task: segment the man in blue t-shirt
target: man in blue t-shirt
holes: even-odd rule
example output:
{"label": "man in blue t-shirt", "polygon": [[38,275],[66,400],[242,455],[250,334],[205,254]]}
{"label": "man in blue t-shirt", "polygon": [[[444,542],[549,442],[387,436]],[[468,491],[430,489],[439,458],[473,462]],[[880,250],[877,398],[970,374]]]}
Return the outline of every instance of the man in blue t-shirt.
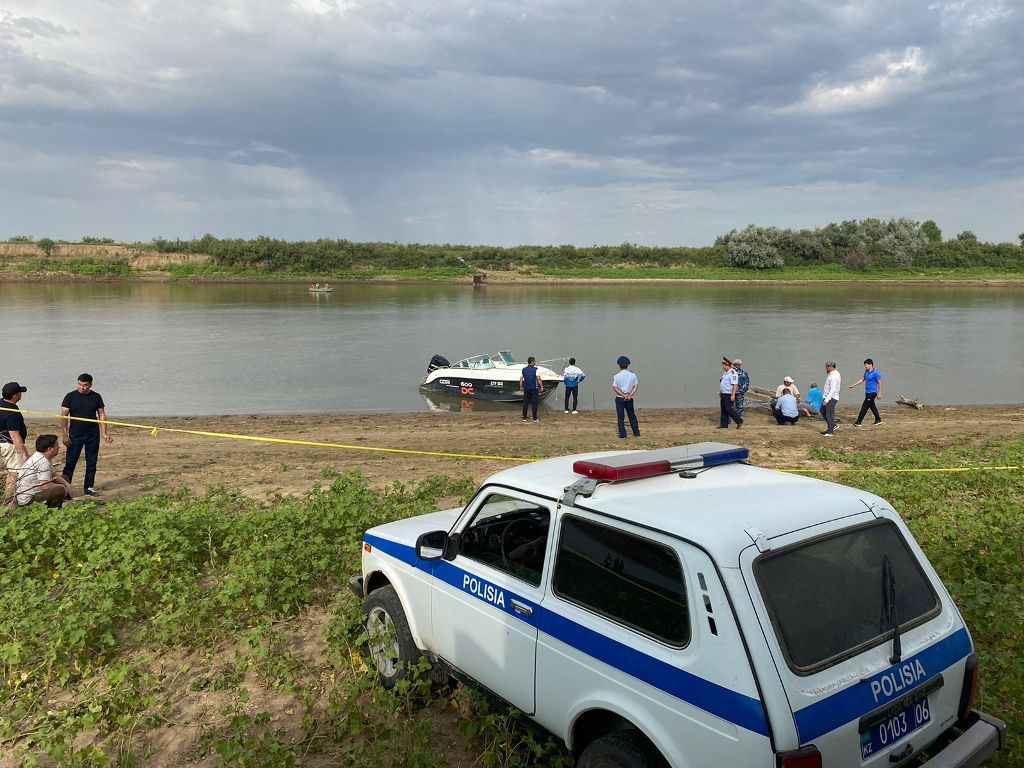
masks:
{"label": "man in blue t-shirt", "polygon": [[864,359],[865,372],[862,378],[850,386],[851,389],[863,383],[865,387],[865,397],[858,417],[853,426],[860,427],[869,409],[873,412],[875,426],[883,423],[875,403],[876,398],[881,400],[884,388],[884,383],[882,373],[876,370],[872,358]]}
{"label": "man in blue t-shirt", "polygon": [[92,390],[93,378],[89,373],[83,373],[78,378],[76,390],[68,393],[62,402],[62,442],[67,448],[63,477],[70,483],[79,458],[84,448],[86,457],[86,469],[84,481],[84,495],[89,496],[99,496],[94,484],[101,437],[104,443],[111,443],[112,439],[107,430],[105,406],[103,399],[98,393]]}
{"label": "man in blue t-shirt", "polygon": [[534,423],[538,422],[538,410],[539,396],[544,388],[543,382],[538,374],[538,370],[535,364],[535,357],[529,356],[527,365],[522,369],[520,381],[520,388],[524,393],[522,413],[523,422],[527,422],[527,409],[532,407],[532,419]]}
{"label": "man in blue t-shirt", "polygon": [[800,411],[805,415],[809,417],[814,416],[820,416],[823,399],[823,394],[817,382],[812,382],[808,391],[806,399],[800,406]]}

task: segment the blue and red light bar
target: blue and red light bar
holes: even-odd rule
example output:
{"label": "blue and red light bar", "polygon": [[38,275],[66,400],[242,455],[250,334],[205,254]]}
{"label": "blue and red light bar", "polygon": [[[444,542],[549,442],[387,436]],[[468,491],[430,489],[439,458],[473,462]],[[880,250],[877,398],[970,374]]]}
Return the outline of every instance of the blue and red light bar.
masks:
{"label": "blue and red light bar", "polygon": [[635,451],[596,459],[575,461],[572,470],[577,474],[600,481],[613,482],[650,477],[684,471],[703,469],[746,460],[749,456],[749,450],[740,446],[713,442],[708,442],[648,451]]}

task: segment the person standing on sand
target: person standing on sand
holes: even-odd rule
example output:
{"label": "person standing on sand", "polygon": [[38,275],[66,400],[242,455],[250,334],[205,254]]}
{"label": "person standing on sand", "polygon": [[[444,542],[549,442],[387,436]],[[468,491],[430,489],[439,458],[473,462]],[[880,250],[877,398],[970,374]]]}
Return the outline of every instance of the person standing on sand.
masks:
{"label": "person standing on sand", "polygon": [[883,423],[875,402],[876,398],[882,399],[884,384],[882,373],[876,370],[872,358],[864,359],[865,372],[861,379],[848,387],[852,389],[864,382],[865,388],[865,398],[862,404],[859,415],[853,426],[860,428],[869,408],[873,414],[875,427]]}
{"label": "person standing on sand", "polygon": [[738,388],[738,375],[732,366],[732,362],[727,358],[723,357],[722,362],[723,372],[720,382],[719,396],[720,400],[720,423],[719,428],[724,429],[728,428],[730,418],[737,423],[737,429],[742,427],[743,419],[736,411],[735,404]]}
{"label": "person standing on sand", "polygon": [[0,409],[0,471],[5,471],[5,498],[14,493],[18,471],[29,458],[26,445],[27,431],[23,417],[17,404],[28,389],[17,382],[9,382],[3,386]]}
{"label": "person standing on sand", "polygon": [[744,416],[744,411],[745,395],[749,388],[750,382],[750,378],[746,370],[742,368],[742,360],[738,358],[732,359],[732,368],[736,372],[738,379],[737,397],[735,403],[735,409],[742,422]]}
{"label": "person standing on sand", "polygon": [[543,392],[544,386],[537,369],[534,356],[529,356],[527,365],[522,369],[520,381],[520,388],[524,395],[522,414],[523,422],[527,421],[528,407],[532,406],[532,419],[534,423],[538,422],[538,415],[539,393]]}
{"label": "person standing on sand", "polygon": [[572,401],[572,414],[578,414],[578,394],[579,384],[584,380],[586,376],[583,370],[576,366],[576,359],[572,357],[563,372],[563,380],[565,388],[565,392],[564,413],[570,413],[570,407],[569,403],[571,395]]}
{"label": "person standing on sand", "polygon": [[833,436],[837,426],[835,412],[838,404],[841,387],[841,376],[834,361],[827,361],[824,366],[827,374],[822,393],[823,401],[822,413],[827,425],[826,430],[820,433],[823,436]]}
{"label": "person standing on sand", "polygon": [[634,437],[640,437],[638,422],[635,412],[634,398],[638,388],[638,378],[634,372],[628,370],[630,359],[623,355],[616,360],[620,370],[613,378],[612,387],[615,398],[618,434],[620,439],[625,439],[627,435],[625,428],[625,416],[628,415],[630,426]]}
{"label": "person standing on sand", "polygon": [[62,401],[62,442],[67,448],[63,477],[70,483],[83,448],[86,456],[86,469],[84,481],[84,495],[98,497],[99,493],[95,486],[95,479],[101,436],[104,443],[111,444],[112,438],[107,431],[105,404],[99,393],[92,390],[93,378],[89,373],[82,373],[78,378],[76,390],[68,393]]}

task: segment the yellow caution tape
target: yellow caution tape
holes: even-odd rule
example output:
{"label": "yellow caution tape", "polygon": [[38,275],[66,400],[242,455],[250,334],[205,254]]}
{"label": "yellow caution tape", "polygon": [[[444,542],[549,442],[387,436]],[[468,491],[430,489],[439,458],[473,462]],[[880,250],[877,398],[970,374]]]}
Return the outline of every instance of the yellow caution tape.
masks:
{"label": "yellow caution tape", "polygon": [[471,454],[351,445],[323,442],[288,439],[165,427],[127,422],[67,416],[46,412],[21,409],[0,408],[0,411],[13,412],[17,410],[22,413],[59,419],[80,421],[105,425],[149,430],[152,436],[156,436],[158,431],[218,438],[259,442],[376,452],[406,454],[453,458],[460,458],[519,462],[522,463],[539,461],[534,458]]}
{"label": "yellow caution tape", "polygon": [[846,472],[898,473],[945,473],[987,471],[1018,470],[1024,469],[1022,466],[1008,465],[1010,466],[983,466],[961,467],[929,468],[890,468],[868,467],[844,467],[808,469],[800,468],[780,468],[775,471],[791,473],[813,473]]}

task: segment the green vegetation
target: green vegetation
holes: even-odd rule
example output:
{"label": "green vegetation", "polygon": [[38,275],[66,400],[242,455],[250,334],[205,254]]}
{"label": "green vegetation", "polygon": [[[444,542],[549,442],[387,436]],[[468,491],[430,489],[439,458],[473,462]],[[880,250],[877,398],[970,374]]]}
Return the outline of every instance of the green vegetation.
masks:
{"label": "green vegetation", "polygon": [[[472,491],[471,481],[440,478],[374,492],[358,474],[335,476],[303,497],[256,502],[221,490],[198,499],[179,494],[97,505],[82,502],[59,513],[37,506],[0,516],[0,752],[14,755],[21,766],[142,766],[168,728],[192,729],[194,749],[226,766],[296,766],[330,756],[333,765],[423,768],[439,764],[437,727],[455,720],[483,766],[569,765],[553,741],[535,738],[512,714],[491,709],[473,692],[431,689],[427,675],[413,674],[393,692],[382,691],[359,649],[363,642],[360,607],[344,584],[359,568],[361,534],[372,525],[463,502]],[[1012,741],[992,766],[1024,766],[1020,751],[1024,706],[1024,593],[1024,472],[1008,471],[926,474],[876,474],[868,468],[1024,465],[1024,437],[981,448],[955,448],[936,456],[919,450],[879,455],[813,449],[821,465],[865,469],[837,474],[836,480],[881,494],[900,510],[966,617],[982,659],[980,707],[1009,721]],[[193,702],[193,716],[182,715],[183,702]],[[197,697],[207,708],[195,713]]]}
{"label": "green vegetation", "polygon": [[65,274],[95,278],[122,278],[129,277],[135,272],[125,260],[109,260],[87,258],[62,260],[42,259],[17,263],[18,270],[27,273]]}
{"label": "green vegetation", "polygon": [[[174,726],[192,730],[192,749],[214,756],[225,766],[291,766],[328,751],[341,755],[345,766],[427,768],[437,764],[433,720],[453,717],[452,702],[473,718],[465,733],[491,766],[518,765],[532,755],[553,766],[554,744],[527,736],[508,715],[492,713],[475,695],[431,691],[426,676],[414,674],[393,693],[382,690],[357,649],[363,643],[360,605],[344,585],[348,576],[359,571],[362,531],[381,522],[433,510],[441,502],[462,503],[472,491],[470,482],[433,477],[410,489],[400,485],[375,493],[359,475],[345,475],[301,498],[278,498],[263,504],[221,491],[202,498],[164,496],[106,505],[78,504],[59,513],[37,506],[0,516],[0,753],[13,754],[19,765],[95,766],[144,764],[155,748],[153,735]],[[317,644],[326,656],[319,664],[298,640],[311,616],[321,616]],[[198,699],[210,702],[191,722],[180,722],[180,703]]]}
{"label": "green vegetation", "polygon": [[[123,244],[141,253],[186,254],[197,258],[194,262],[153,267],[177,279],[450,280],[468,277],[476,271],[501,271],[541,277],[582,277],[628,279],[749,279],[751,273],[766,279],[801,280],[836,279],[936,279],[955,280],[1024,278],[1024,245],[983,243],[968,230],[945,242],[935,221],[864,219],[802,230],[750,226],[721,235],[711,247],[648,247],[626,243],[615,246],[523,246],[509,247],[355,242],[343,239],[292,242],[266,237],[251,239],[221,239],[209,234],[190,240],[156,238],[149,243]],[[20,268],[29,271],[71,272],[70,261],[38,260],[22,254]],[[83,237],[82,245],[113,245],[110,237]],[[57,243],[47,237],[34,242],[48,257]],[[30,236],[17,236],[9,243],[32,244]]]}

